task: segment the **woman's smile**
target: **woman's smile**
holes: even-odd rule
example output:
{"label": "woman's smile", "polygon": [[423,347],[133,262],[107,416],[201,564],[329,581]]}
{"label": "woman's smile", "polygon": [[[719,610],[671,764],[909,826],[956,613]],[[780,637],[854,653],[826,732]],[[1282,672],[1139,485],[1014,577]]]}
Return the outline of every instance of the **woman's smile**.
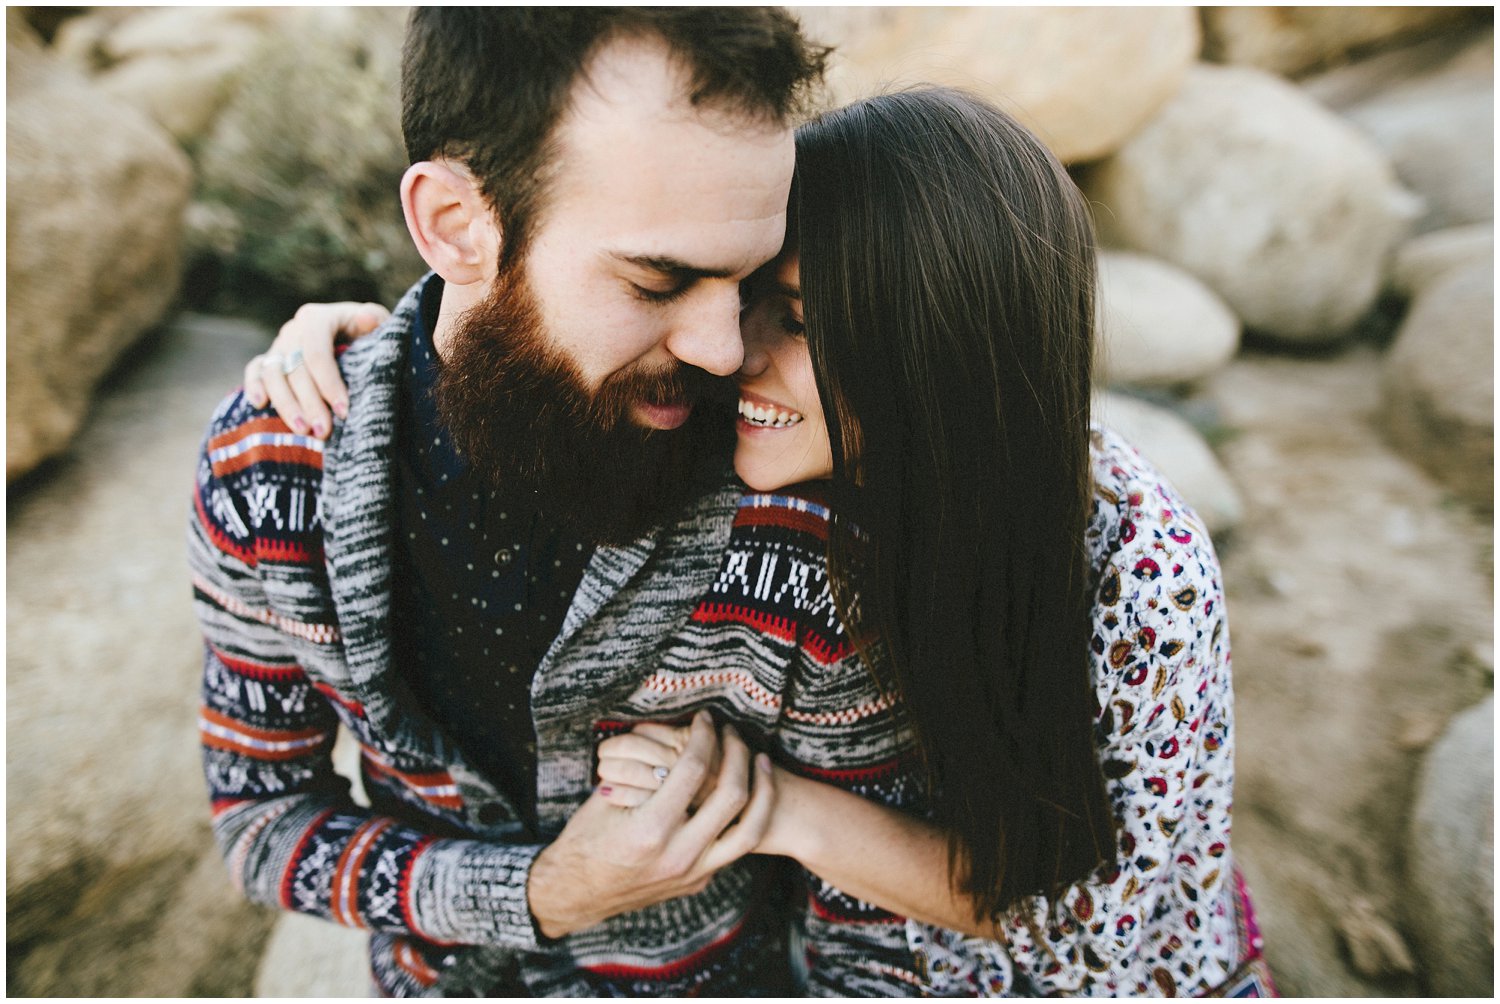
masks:
{"label": "woman's smile", "polygon": [[751,488],[764,493],[797,483],[827,478],[832,474],[831,448],[803,324],[799,262],[796,252],[787,252],[767,269],[741,319],[746,358],[738,376],[740,384],[735,459],[736,474]]}

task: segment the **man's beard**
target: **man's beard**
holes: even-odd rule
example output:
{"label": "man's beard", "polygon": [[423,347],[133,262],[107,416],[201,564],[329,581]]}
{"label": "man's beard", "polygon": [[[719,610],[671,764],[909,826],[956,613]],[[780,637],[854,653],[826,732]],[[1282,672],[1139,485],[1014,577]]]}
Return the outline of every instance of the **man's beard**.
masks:
{"label": "man's beard", "polygon": [[[712,407],[705,394],[726,382],[678,362],[666,371],[631,366],[609,375],[597,391],[590,391],[573,361],[547,343],[535,300],[519,261],[504,270],[487,299],[457,318],[437,381],[436,404],[441,421],[470,469],[504,492],[531,493],[539,512],[578,538],[594,544],[626,544],[679,515],[686,501],[702,489],[703,459],[711,452],[726,457],[733,426],[726,408]],[[675,430],[645,429],[630,421],[632,403],[670,404],[687,401],[696,405],[687,423]]]}

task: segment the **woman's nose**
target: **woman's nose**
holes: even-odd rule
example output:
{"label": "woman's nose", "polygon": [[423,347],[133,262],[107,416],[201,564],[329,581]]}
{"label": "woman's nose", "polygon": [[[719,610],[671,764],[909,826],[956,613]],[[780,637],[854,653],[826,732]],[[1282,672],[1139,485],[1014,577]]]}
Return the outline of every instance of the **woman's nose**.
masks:
{"label": "woman's nose", "polygon": [[745,348],[743,361],[737,375],[741,379],[745,379],[757,377],[764,373],[769,364],[769,355],[762,342],[754,338],[747,330],[744,344]]}

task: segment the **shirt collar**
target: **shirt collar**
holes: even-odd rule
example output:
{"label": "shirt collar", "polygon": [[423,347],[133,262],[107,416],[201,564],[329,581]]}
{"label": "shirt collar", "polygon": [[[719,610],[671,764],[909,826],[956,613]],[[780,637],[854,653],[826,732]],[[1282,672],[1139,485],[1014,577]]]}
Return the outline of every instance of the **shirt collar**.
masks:
{"label": "shirt collar", "polygon": [[451,484],[456,487],[467,471],[467,467],[453,445],[451,438],[439,419],[434,397],[441,365],[433,340],[443,289],[443,280],[435,272],[425,281],[419,295],[418,309],[412,325],[404,394],[413,459],[423,480],[434,487]]}

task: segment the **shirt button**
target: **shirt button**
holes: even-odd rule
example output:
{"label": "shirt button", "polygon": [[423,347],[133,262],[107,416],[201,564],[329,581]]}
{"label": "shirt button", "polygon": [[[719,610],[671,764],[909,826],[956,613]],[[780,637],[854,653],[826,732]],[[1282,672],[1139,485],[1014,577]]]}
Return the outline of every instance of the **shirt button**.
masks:
{"label": "shirt button", "polygon": [[514,557],[511,549],[503,548],[496,551],[494,556],[494,560],[496,564],[502,567],[508,566],[512,562]]}

